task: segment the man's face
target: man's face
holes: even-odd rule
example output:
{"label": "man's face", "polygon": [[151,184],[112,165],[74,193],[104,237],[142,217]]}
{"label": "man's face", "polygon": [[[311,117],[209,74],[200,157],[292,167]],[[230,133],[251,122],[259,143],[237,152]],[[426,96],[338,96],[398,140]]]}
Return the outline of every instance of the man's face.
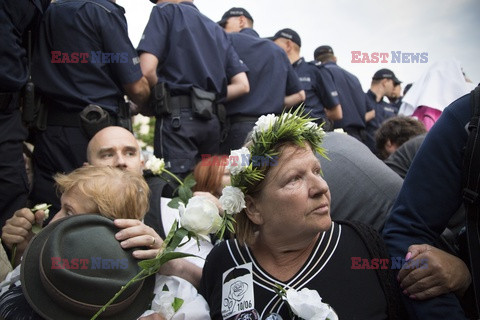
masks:
{"label": "man's face", "polygon": [[88,157],[89,163],[94,166],[110,166],[119,168],[123,170],[127,170],[134,172],[142,173],[144,163],[141,159],[139,146],[133,135],[128,131],[119,127],[108,127],[98,132],[92,139],[89,144]]}
{"label": "man's face", "polygon": [[401,89],[401,84],[396,84],[394,87],[392,96],[391,97],[395,99],[397,99],[401,97],[401,93],[402,87]]}
{"label": "man's face", "polygon": [[388,97],[389,97],[393,96],[394,92],[394,89],[395,85],[393,79],[384,79],[384,95]]}

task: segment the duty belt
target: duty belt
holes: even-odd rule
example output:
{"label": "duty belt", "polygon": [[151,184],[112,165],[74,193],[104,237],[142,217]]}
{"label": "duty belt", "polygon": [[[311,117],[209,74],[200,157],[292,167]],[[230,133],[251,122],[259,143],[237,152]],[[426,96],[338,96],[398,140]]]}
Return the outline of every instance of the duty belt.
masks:
{"label": "duty belt", "polygon": [[191,109],[191,97],[188,95],[179,95],[177,96],[171,96],[170,98],[170,102],[171,106],[176,107],[178,107],[182,109],[184,108],[188,108]]}
{"label": "duty belt", "polygon": [[259,116],[252,116],[239,115],[235,116],[231,116],[227,118],[230,120],[230,123],[247,122],[255,122],[258,120]]}
{"label": "duty belt", "polygon": [[[45,104],[48,111],[47,121],[47,125],[52,126],[75,127],[81,127],[81,118],[80,116],[81,110],[69,111],[64,109],[62,105],[54,101],[49,99],[45,99]],[[119,116],[107,110],[110,115],[111,119],[115,121],[112,122],[116,122]],[[85,105],[80,108],[85,109]]]}

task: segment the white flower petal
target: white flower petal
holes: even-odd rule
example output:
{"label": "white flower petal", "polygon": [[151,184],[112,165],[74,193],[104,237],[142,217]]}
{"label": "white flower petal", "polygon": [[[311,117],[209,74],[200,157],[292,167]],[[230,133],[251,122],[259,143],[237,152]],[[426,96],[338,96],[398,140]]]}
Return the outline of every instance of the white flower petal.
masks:
{"label": "white flower petal", "polygon": [[251,155],[249,149],[245,147],[240,148],[242,149],[233,150],[231,151],[228,163],[226,167],[227,171],[228,169],[231,175],[236,175],[241,172],[242,172],[248,167],[250,163],[250,159]]}
{"label": "white flower petal", "polygon": [[180,225],[190,231],[200,234],[207,235],[210,233],[216,233],[219,229],[222,223],[222,219],[219,214],[217,206],[212,201],[205,197],[201,196],[195,196],[190,198],[186,206],[186,207],[179,206],[180,220]]}
{"label": "white flower petal", "polygon": [[240,212],[245,206],[244,194],[239,188],[230,186],[226,186],[222,191],[222,195],[219,200],[222,207],[226,212],[228,214],[235,214]]}
{"label": "white flower petal", "polygon": [[173,306],[173,304],[175,297],[173,293],[169,291],[160,291],[162,292],[156,294],[154,299],[152,302],[152,310],[153,310],[158,313],[165,317],[166,319],[170,319],[174,316],[175,312]]}
{"label": "white flower petal", "polygon": [[253,129],[253,139],[255,139],[255,136],[260,132],[264,132],[266,131],[273,126],[278,119],[278,117],[273,114],[269,114],[267,115],[263,115],[257,120]]}
{"label": "white flower petal", "polygon": [[145,166],[147,170],[148,169],[152,171],[152,173],[153,173],[157,175],[161,174],[165,167],[165,163],[163,159],[155,158],[157,157],[153,156],[146,162]]}
{"label": "white flower petal", "polygon": [[328,304],[322,302],[322,299],[316,290],[311,290],[304,288],[299,291],[292,289],[287,290],[286,294],[286,298],[290,307],[295,314],[301,318],[306,319],[325,320],[329,314],[333,311]]}

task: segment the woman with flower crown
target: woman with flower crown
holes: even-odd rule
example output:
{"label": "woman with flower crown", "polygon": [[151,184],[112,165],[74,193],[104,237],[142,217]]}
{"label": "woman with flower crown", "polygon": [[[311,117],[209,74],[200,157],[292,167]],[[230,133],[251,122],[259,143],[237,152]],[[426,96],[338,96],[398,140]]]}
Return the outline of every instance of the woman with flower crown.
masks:
{"label": "woman with flower crown", "polygon": [[[326,157],[326,152],[321,146],[324,131],[297,111],[279,116],[270,115],[261,117],[253,130],[251,141],[243,148],[232,152],[228,168],[232,176],[232,186],[226,188],[220,201],[226,213],[235,214],[236,226],[236,238],[224,242],[214,248],[206,259],[200,291],[209,304],[212,319],[382,319],[401,317],[397,309],[399,304],[388,269],[382,269],[378,264],[379,258],[387,258],[382,241],[373,229],[345,222],[333,222],[330,217],[330,194],[328,186],[322,176],[321,166],[316,154]],[[364,259],[369,263],[367,268],[362,265],[357,259]]]}

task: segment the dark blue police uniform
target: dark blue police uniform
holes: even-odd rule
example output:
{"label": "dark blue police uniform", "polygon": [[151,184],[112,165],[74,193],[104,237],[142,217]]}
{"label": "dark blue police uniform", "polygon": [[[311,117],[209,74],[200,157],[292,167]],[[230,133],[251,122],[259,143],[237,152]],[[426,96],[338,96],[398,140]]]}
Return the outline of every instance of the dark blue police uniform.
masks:
{"label": "dark blue police uniform", "polygon": [[337,95],[342,108],[343,118],[340,120],[334,122],[334,128],[343,128],[348,134],[365,143],[365,130],[366,126],[365,121],[365,114],[368,110],[365,94],[357,77],[340,67],[334,62],[325,62],[327,63],[317,64],[317,65],[324,76],[326,86],[332,96]]}
{"label": "dark blue police uniform", "polygon": [[40,28],[37,50],[32,71],[32,77],[44,100],[47,112],[46,129],[36,135],[34,154],[34,180],[33,189],[30,197],[33,202],[47,202],[53,204],[55,209],[59,209],[59,202],[54,189],[52,176],[57,172],[69,172],[81,166],[86,160],[86,149],[89,139],[81,128],[79,114],[88,104],[95,104],[107,111],[112,119],[116,119],[119,111],[119,105],[124,102],[124,90],[122,85],[138,81],[142,76],[137,54],[128,37],[127,25],[123,8],[108,0],[76,1],[66,1],[60,0],[51,4],[46,12]]}
{"label": "dark blue police uniform", "polygon": [[403,97],[399,97],[393,102],[388,103],[389,105],[389,111],[393,112],[396,115],[398,115],[398,112],[402,104]]}
{"label": "dark blue police uniform", "polygon": [[[4,225],[6,220],[17,210],[26,206],[29,189],[23,154],[23,143],[27,138],[28,132],[22,123],[19,105],[20,92],[28,80],[28,58],[27,54],[28,44],[28,33],[30,29],[34,33],[41,18],[42,13],[47,7],[50,1],[44,0],[5,0],[0,2],[0,54],[2,61],[0,65],[0,188],[0,228]],[[33,33],[32,42],[35,38]]]}
{"label": "dark blue police uniform", "polygon": [[332,109],[340,103],[338,97],[331,94],[331,91],[327,90],[325,83],[324,76],[313,62],[306,62],[303,57],[292,64],[297,74],[303,90],[305,91],[306,97],[304,104],[305,106],[305,112],[309,112],[309,115],[314,118],[318,118],[317,122],[321,123],[324,121],[328,121],[324,108],[328,109]]}
{"label": "dark blue police uniform", "polygon": [[193,3],[187,2],[182,2],[178,4],[168,3],[156,5],[153,9],[138,48],[139,53],[145,52],[155,55],[159,61],[157,70],[158,82],[165,84],[171,94],[170,105],[173,110],[180,110],[178,115],[166,114],[157,116],[155,131],[154,152],[156,156],[164,158],[171,171],[181,176],[191,171],[200,159],[202,154],[218,154],[220,143],[220,124],[218,118],[214,116],[209,119],[199,117],[193,113],[190,96],[193,88],[198,88],[216,95],[216,102],[223,102],[226,96],[228,82],[234,75],[249,70],[241,61],[221,27],[199,12]]}
{"label": "dark blue police uniform", "polygon": [[366,127],[367,133],[367,137],[366,144],[374,154],[378,154],[377,153],[375,138],[375,133],[385,120],[396,115],[395,110],[391,105],[382,100],[379,102],[376,101],[376,94],[369,89],[366,94],[368,104],[371,108],[375,110],[375,117],[368,122]]}
{"label": "dark blue police uniform", "polygon": [[231,150],[238,149],[242,147],[248,134],[252,129],[260,116],[271,113],[280,114],[283,109],[285,96],[293,94],[302,90],[301,85],[295,72],[291,65],[285,52],[272,41],[260,38],[256,31],[250,28],[246,28],[237,33],[227,33],[240,58],[249,67],[248,77],[250,85],[250,93],[226,103],[227,113],[229,121],[229,131],[226,139],[221,145],[221,152],[229,155]]}

